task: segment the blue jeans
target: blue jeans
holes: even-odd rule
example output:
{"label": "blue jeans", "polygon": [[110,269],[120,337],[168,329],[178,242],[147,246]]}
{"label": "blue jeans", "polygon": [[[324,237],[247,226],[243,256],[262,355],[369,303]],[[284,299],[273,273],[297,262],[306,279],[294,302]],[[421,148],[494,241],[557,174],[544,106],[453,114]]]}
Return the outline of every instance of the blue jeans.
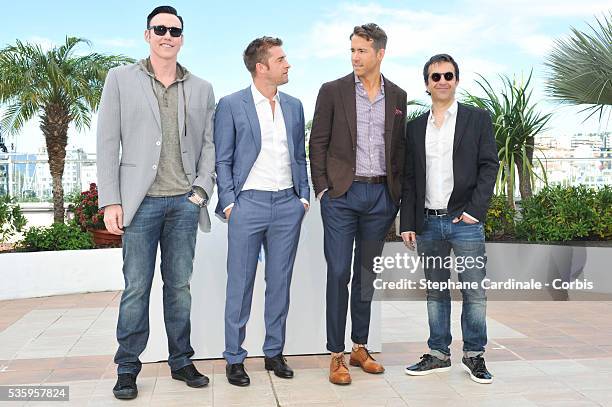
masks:
{"label": "blue jeans", "polygon": [[121,299],[117,329],[117,338],[119,347],[114,360],[118,367],[118,374],[126,373],[139,374],[141,367],[139,357],[146,347],[149,334],[149,298],[154,274],[158,243],[161,250],[161,272],[163,283],[163,302],[165,326],[168,339],[169,356],[168,360],[171,370],[176,370],[192,363],[190,359],[194,353],[190,343],[190,316],[191,302],[190,285],[200,208],[187,200],[187,194],[168,197],[145,197],[129,226],[125,227],[123,238],[123,270],[125,286]]}
{"label": "blue jeans", "polygon": [[[447,260],[452,248],[456,260],[455,267],[459,281],[476,283],[478,288],[461,289],[463,301],[461,320],[464,355],[471,357],[484,353],[487,340],[486,321],[486,295],[481,283],[486,274],[486,262],[484,236],[484,229],[482,223],[468,224],[462,221],[454,224],[451,216],[430,216],[426,215],[422,234],[417,236],[417,247],[419,255],[423,256],[425,276],[428,281],[437,282],[447,282],[450,277],[450,269]],[[450,355],[449,347],[452,341],[450,325],[451,309],[450,290],[427,289],[427,303],[430,334],[428,345],[433,355],[442,358]],[[467,261],[470,257],[474,261]]]}

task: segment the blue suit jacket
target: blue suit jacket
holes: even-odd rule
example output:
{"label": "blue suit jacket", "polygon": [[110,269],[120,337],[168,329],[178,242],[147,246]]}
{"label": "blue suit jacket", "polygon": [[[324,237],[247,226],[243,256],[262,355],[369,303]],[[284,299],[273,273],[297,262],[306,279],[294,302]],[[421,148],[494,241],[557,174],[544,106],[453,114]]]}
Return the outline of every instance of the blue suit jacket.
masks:
{"label": "blue suit jacket", "polygon": [[[243,186],[261,150],[261,135],[260,126],[250,86],[242,90],[221,98],[216,109],[214,124],[214,141],[216,153],[216,165],[218,192],[219,200],[215,211],[220,217],[225,218],[223,209],[235,201]],[[305,125],[303,107],[298,99],[279,91],[279,98],[285,124],[292,172],[293,186],[298,196],[309,201],[310,193],[307,171],[305,149]]]}

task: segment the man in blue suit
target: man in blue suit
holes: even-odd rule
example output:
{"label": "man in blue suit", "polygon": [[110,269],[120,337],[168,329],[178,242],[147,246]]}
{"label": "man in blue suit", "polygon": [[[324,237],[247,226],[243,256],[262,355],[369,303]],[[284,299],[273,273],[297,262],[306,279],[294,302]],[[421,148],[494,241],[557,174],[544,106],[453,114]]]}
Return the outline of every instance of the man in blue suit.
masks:
{"label": "man in blue suit", "polygon": [[228,220],[227,288],[225,314],[225,350],[223,355],[227,362],[226,373],[229,383],[239,386],[247,386],[251,382],[242,364],[248,353],[242,346],[249,317],[259,252],[262,245],[265,253],[265,313],[266,335],[263,348],[266,370],[273,370],[277,377],[292,378],[293,372],[283,356],[291,280],[303,216],[308,209],[310,192],[307,175],[305,151],[305,129],[303,107],[299,100],[277,90],[278,86],[287,83],[290,66],[282,49],[282,42],[279,38],[261,37],[252,41],[244,52],[243,59],[254,80],[250,87],[222,98],[216,108],[214,138],[216,150],[216,165],[219,201],[216,210],[217,214]]}

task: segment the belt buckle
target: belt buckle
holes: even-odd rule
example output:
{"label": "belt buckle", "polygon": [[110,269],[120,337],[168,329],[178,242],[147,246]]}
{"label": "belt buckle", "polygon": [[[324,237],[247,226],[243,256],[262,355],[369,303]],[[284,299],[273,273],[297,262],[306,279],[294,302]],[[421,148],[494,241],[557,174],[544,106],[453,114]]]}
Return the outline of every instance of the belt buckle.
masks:
{"label": "belt buckle", "polygon": [[441,212],[443,210],[436,209],[427,209],[427,215],[438,217],[441,217],[446,215],[442,213]]}

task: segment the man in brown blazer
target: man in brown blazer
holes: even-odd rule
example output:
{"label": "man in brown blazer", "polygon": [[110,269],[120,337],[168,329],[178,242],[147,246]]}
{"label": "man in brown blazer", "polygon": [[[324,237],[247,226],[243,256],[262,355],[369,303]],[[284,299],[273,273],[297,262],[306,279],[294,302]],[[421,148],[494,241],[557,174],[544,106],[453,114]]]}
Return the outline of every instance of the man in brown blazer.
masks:
{"label": "man in brown blazer", "polygon": [[349,297],[348,284],[352,277],[350,302],[352,326],[351,338],[353,343],[349,364],[360,367],[368,373],[383,373],[384,367],[373,359],[367,349],[374,274],[372,270],[373,257],[381,254],[384,238],[397,214],[400,202],[402,173],[404,166],[404,126],[407,97],[406,92],[381,75],[380,68],[385,52],[387,37],[384,31],[374,23],[355,27],[350,37],[353,72],[346,76],[323,85],[317,98],[310,140],[310,156],[311,174],[317,198],[321,200],[321,212],[324,228],[324,248],[327,265],[327,348],[332,354],[329,380],[335,384],[348,384],[352,381],[344,358],[345,342],[345,330]]}

